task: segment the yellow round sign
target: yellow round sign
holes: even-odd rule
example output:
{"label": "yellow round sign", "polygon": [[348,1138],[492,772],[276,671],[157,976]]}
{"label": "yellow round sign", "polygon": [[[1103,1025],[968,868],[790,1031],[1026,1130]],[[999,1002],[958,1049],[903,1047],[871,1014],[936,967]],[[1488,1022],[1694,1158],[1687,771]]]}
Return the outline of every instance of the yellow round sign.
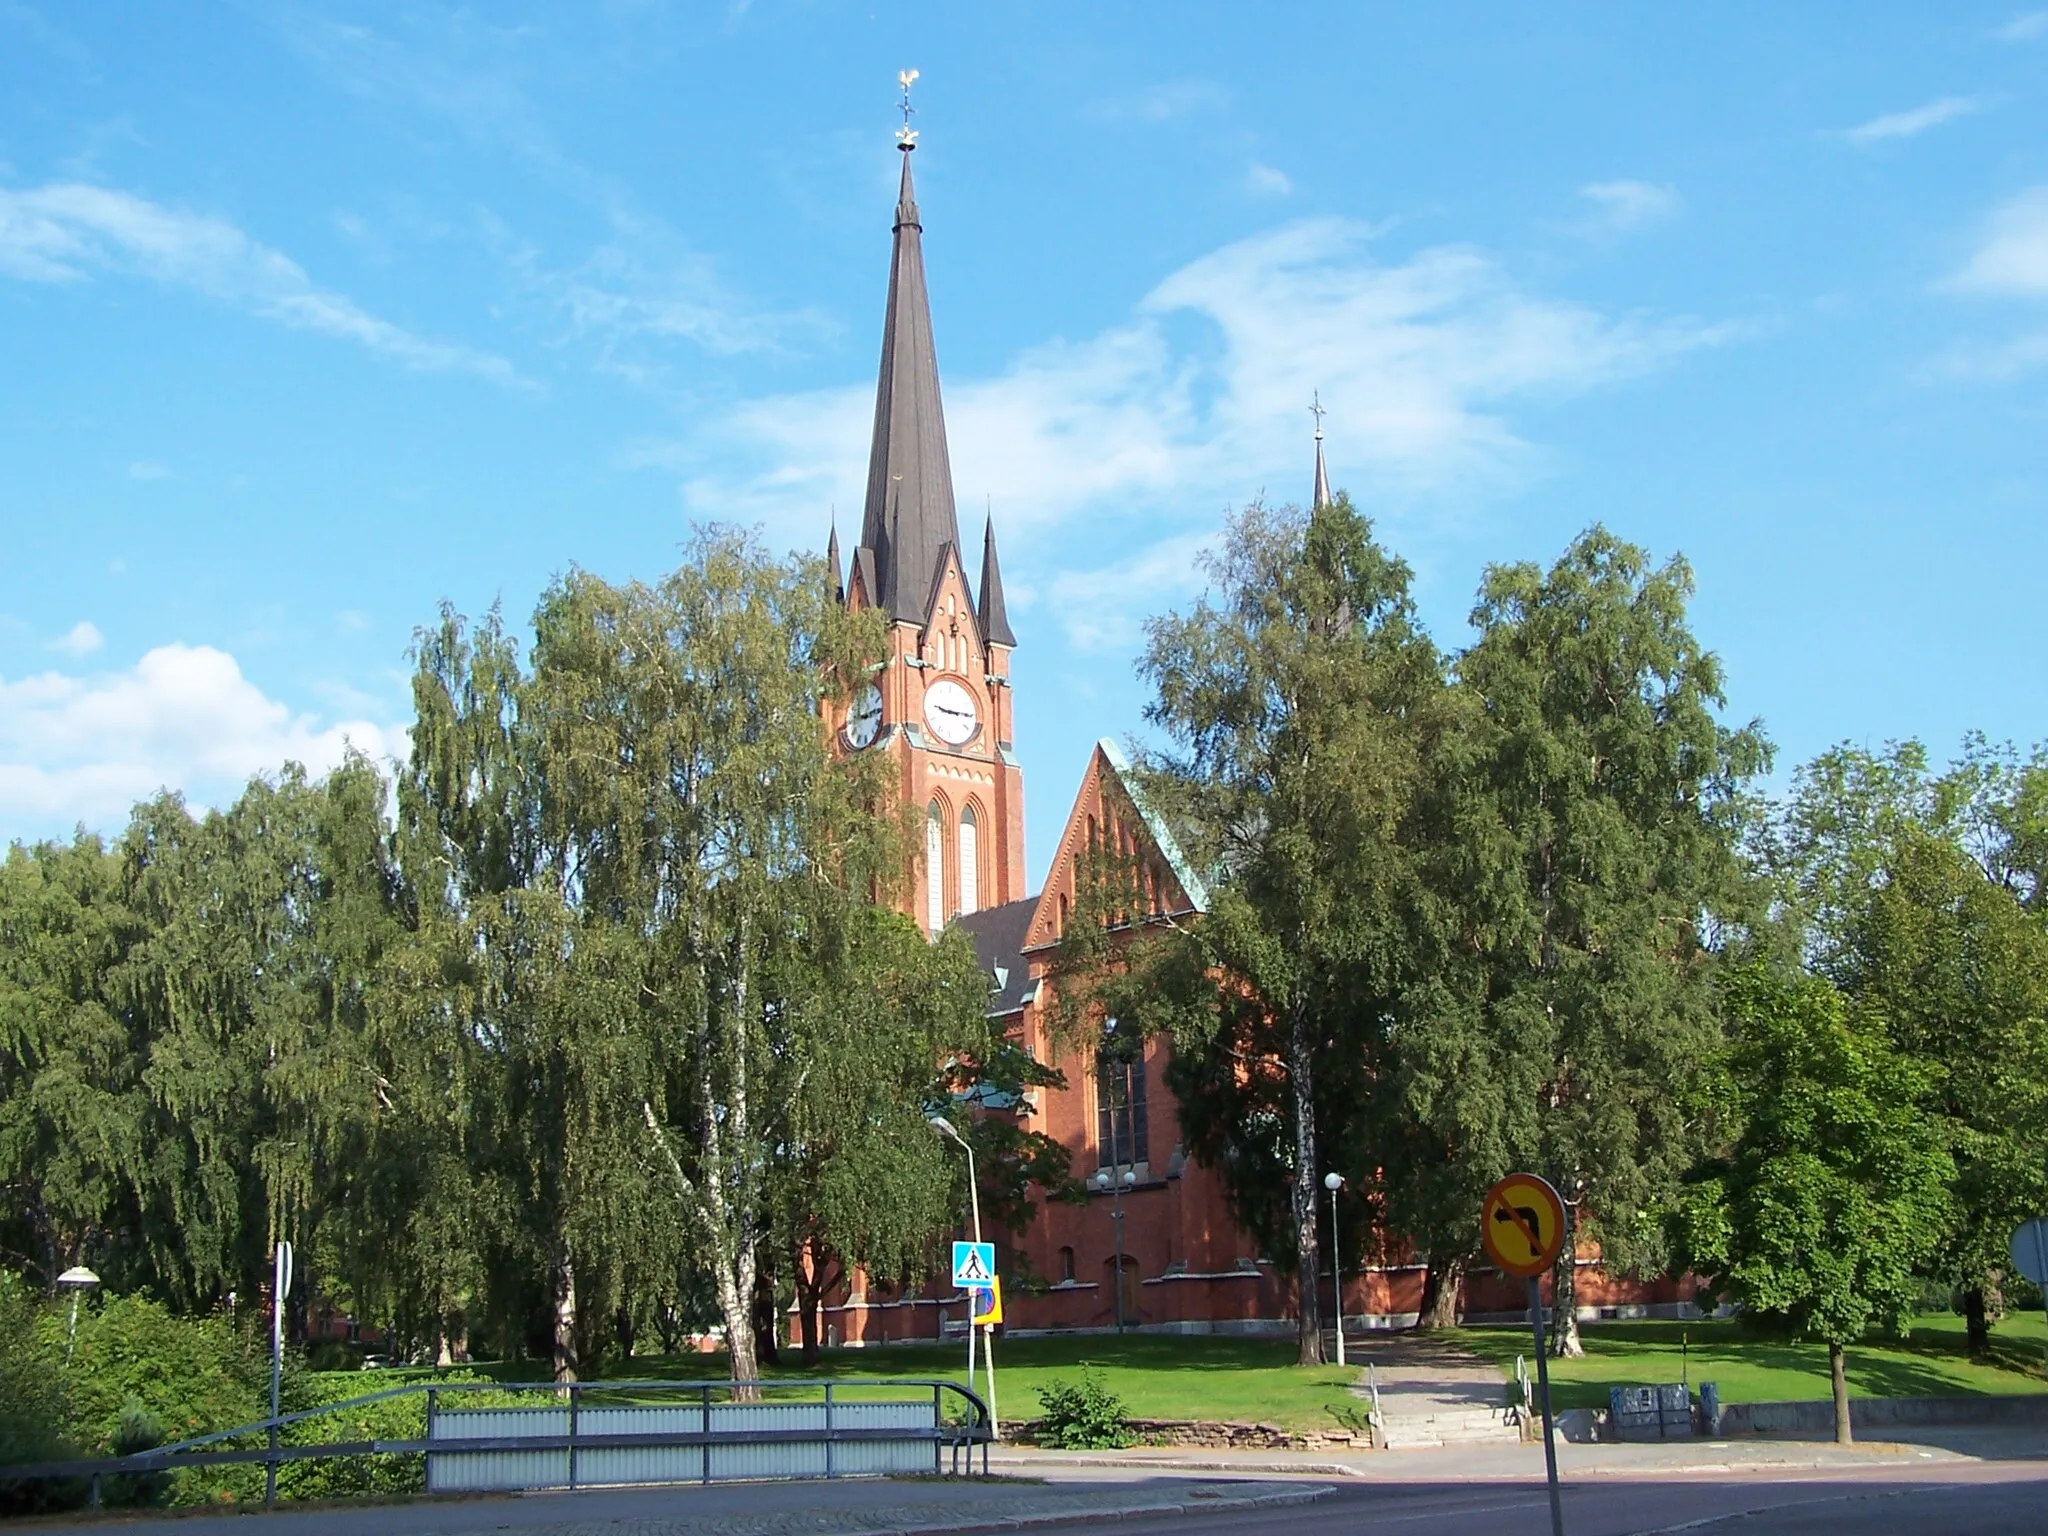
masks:
{"label": "yellow round sign", "polygon": [[1482,1205],[1482,1244],[1487,1254],[1503,1272],[1524,1279],[1538,1276],[1555,1262],[1564,1244],[1565,1214],[1562,1201],[1552,1186],[1536,1175],[1517,1173],[1500,1180],[1487,1194]]}

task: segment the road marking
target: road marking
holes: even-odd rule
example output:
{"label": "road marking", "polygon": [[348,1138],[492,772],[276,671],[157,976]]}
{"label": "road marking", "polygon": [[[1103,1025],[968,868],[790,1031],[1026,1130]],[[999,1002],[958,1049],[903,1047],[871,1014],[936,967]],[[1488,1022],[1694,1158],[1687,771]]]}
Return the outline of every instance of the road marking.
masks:
{"label": "road marking", "polygon": [[1869,1498],[1893,1498],[1922,1493],[1945,1492],[1980,1486],[1967,1483],[1949,1483],[1937,1485],[1924,1485],[1900,1490],[1873,1492],[1866,1489],[1852,1493],[1784,1501],[1779,1503],[1745,1508],[1676,1524],[1645,1529],[1630,1536],[1675,1536],[1679,1533],[1702,1530],[1736,1520],[1747,1519],[1759,1514],[1832,1502],[1846,1502]]}

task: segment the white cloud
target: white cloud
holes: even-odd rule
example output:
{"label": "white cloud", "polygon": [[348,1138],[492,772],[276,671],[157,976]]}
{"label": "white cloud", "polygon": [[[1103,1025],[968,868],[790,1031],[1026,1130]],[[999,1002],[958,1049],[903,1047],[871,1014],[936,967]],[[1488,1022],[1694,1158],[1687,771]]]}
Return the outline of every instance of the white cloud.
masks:
{"label": "white cloud", "polygon": [[1916,136],[1946,122],[1981,111],[1984,103],[1975,98],[1948,96],[1912,109],[1879,116],[1844,131],[1842,136],[1851,142],[1861,145]]}
{"label": "white cloud", "polygon": [[51,835],[80,822],[109,831],[120,826],[133,804],[165,787],[180,789],[198,803],[226,803],[254,773],[273,773],[292,760],[317,773],[336,765],[350,744],[376,760],[392,759],[405,751],[404,727],[361,719],[326,724],[269,697],[244,676],[233,656],[212,647],[171,644],[149,651],[133,669],[79,678],[50,672],[0,683],[0,806],[5,808],[0,837]]}
{"label": "white cloud", "polygon": [[1042,599],[1064,630],[1070,644],[1087,653],[1133,649],[1142,635],[1141,612],[1158,612],[1200,591],[1208,582],[1200,558],[1212,549],[1216,536],[1214,529],[1173,535],[1101,568],[1061,571],[1047,583]]}
{"label": "white cloud", "polygon": [[64,635],[46,645],[46,649],[58,651],[76,657],[82,657],[98,651],[104,646],[104,636],[91,621],[81,621]]}
{"label": "white cloud", "polygon": [[[1298,222],[1220,249],[1166,278],[1126,321],[1084,342],[1050,342],[1022,353],[997,377],[948,383],[948,423],[957,485],[965,503],[999,491],[1009,520],[1045,525],[1113,499],[1258,485],[1271,467],[1299,466],[1308,391],[1319,388],[1331,409],[1332,452],[1358,470],[1424,487],[1498,469],[1525,449],[1500,410],[1517,396],[1560,395],[1657,365],[1676,353],[1720,338],[1700,326],[1607,316],[1581,305],[1524,294],[1483,254],[1454,246],[1424,251],[1392,267],[1373,261],[1365,228],[1340,220]],[[693,468],[685,498],[697,514],[768,522],[804,532],[828,503],[858,506],[872,421],[872,384],[741,403],[696,441],[641,445],[636,461]],[[743,462],[770,467],[735,476],[727,466]]]}
{"label": "white cloud", "polygon": [[170,477],[170,471],[166,465],[152,461],[136,461],[129,464],[127,471],[130,478],[143,481],[163,479]]}
{"label": "white cloud", "polygon": [[1590,184],[1580,189],[1580,195],[1593,203],[1599,211],[1601,222],[1611,229],[1629,229],[1675,214],[1683,204],[1674,188],[1635,180],[1619,179]]}
{"label": "white cloud", "polygon": [[1957,290],[1989,294],[2048,295],[2048,184],[2022,191],[1992,213],[1981,242],[1963,269],[1946,285]]}
{"label": "white cloud", "polygon": [[1254,161],[1247,170],[1245,181],[1247,189],[1257,195],[1289,195],[1293,190],[1293,184],[1290,177],[1282,170]]}
{"label": "white cloud", "polygon": [[[1511,424],[1514,411],[1655,368],[1729,333],[1686,322],[1616,315],[1526,291],[1484,254],[1455,246],[1421,251],[1391,265],[1375,259],[1370,229],[1352,222],[1297,222],[1217,250],[1168,276],[1121,321],[1090,338],[1047,342],[1022,352],[993,377],[946,377],[947,426],[964,530],[972,546],[983,498],[992,494],[1016,595],[1040,593],[1070,626],[1095,593],[1143,612],[1153,600],[1127,572],[1089,588],[1068,563],[1075,542],[1028,535],[1086,520],[1090,549],[1146,550],[1213,525],[1221,509],[1270,491],[1274,501],[1300,501],[1310,488],[1309,393],[1322,392],[1333,475],[1367,506],[1497,487],[1536,473],[1542,456]],[[873,383],[864,379],[841,388],[740,402],[686,438],[632,444],[626,462],[676,472],[688,515],[766,525],[771,541],[816,547],[835,504],[844,544],[859,526],[873,411]],[[1122,622],[1102,611],[1084,622],[1103,627]]]}
{"label": "white cloud", "polygon": [[367,312],[342,295],[318,287],[298,264],[225,221],[164,206],[122,191],[75,182],[16,192],[0,188],[0,276],[51,283],[81,281],[97,270],[139,275],[172,287],[188,289],[286,325],[355,342],[421,371],[467,371],[502,383],[522,382],[510,363],[486,352],[422,337]]}
{"label": "white cloud", "polygon": [[2048,38],[2048,10],[2037,10],[2029,12],[2018,13],[1993,32],[1993,37],[2001,41],[2012,42],[2029,42]]}

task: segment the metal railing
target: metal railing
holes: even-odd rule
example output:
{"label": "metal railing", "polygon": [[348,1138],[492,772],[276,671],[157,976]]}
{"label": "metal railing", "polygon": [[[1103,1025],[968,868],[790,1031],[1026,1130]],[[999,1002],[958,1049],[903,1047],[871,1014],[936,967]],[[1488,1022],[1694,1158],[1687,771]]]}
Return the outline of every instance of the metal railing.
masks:
{"label": "metal railing", "polygon": [[[943,1378],[824,1379],[770,1381],[415,1382],[122,1456],[0,1466],[0,1483],[87,1479],[91,1508],[100,1508],[103,1478],[170,1473],[182,1468],[259,1464],[268,1470],[265,1504],[275,1502],[276,1471],[281,1464],[325,1458],[424,1455],[430,1471],[436,1459],[483,1455],[566,1452],[565,1476],[522,1486],[623,1486],[635,1482],[715,1481],[722,1477],[870,1475],[868,1468],[844,1468],[837,1448],[855,1444],[930,1443],[933,1474],[975,1474],[975,1447],[981,1450],[980,1474],[988,1475],[992,1421],[985,1401],[969,1387]],[[286,1428],[372,1405],[420,1395],[425,1399],[424,1437],[282,1444]],[[552,1404],[510,1411],[546,1414],[551,1406],[565,1421],[561,1432],[436,1435],[453,1420],[490,1409],[443,1410],[449,1395],[530,1395],[552,1399]],[[581,1475],[589,1452],[699,1449],[694,1476],[590,1479]],[[723,1446],[823,1446],[822,1472],[719,1472],[716,1451]],[[612,1418],[619,1409],[697,1409],[697,1426],[593,1432],[580,1427],[589,1412]],[[820,1404],[821,1423],[790,1428],[712,1427],[754,1408]],[[841,1422],[876,1404],[920,1405],[929,1391],[931,1422],[882,1426]],[[227,1442],[260,1437],[269,1443],[257,1448],[226,1449]],[[874,1393],[916,1388],[917,1397],[875,1398]],[[594,1410],[584,1406],[591,1395],[617,1400]]]}

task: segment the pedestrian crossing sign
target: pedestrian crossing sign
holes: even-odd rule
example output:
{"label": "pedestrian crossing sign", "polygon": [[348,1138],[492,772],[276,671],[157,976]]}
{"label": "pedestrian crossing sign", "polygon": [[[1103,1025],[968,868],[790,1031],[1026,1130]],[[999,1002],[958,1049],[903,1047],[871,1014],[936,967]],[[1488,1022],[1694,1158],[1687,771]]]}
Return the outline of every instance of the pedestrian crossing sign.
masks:
{"label": "pedestrian crossing sign", "polygon": [[952,1281],[956,1287],[964,1289],[988,1289],[995,1280],[995,1256],[993,1243],[957,1241],[952,1244]]}

